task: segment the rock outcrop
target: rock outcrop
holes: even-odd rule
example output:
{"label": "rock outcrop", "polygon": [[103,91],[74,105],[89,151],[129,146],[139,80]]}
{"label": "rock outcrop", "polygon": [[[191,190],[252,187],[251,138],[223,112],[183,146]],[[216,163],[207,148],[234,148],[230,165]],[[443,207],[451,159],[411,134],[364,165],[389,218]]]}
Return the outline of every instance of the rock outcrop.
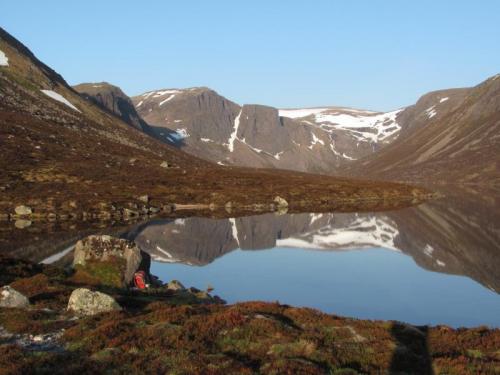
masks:
{"label": "rock outcrop", "polygon": [[78,241],[75,247],[73,265],[80,274],[94,280],[98,284],[116,287],[127,287],[133,279],[134,274],[139,268],[143,259],[140,249],[132,242],[122,239],[115,238],[107,235],[92,235]]}
{"label": "rock outcrop", "polygon": [[129,97],[118,87],[105,82],[99,83],[85,83],[74,86],[73,88],[85,98],[98,106],[104,110],[115,115],[128,124],[140,130],[144,130],[147,126],[137,113]]}

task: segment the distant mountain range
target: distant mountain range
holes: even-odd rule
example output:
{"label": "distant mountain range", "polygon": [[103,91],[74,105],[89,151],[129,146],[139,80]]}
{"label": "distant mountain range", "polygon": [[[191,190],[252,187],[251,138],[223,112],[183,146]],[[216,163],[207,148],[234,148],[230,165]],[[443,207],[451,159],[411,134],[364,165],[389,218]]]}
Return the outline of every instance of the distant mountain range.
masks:
{"label": "distant mountain range", "polygon": [[338,107],[327,107],[292,109],[281,109],[260,105],[238,105],[208,88],[166,89],[151,91],[130,99],[118,88],[107,83],[85,84],[73,87],[86,97],[151,135],[186,152],[221,165],[235,165],[264,168],[276,168],[302,171],[418,182],[453,182],[498,184],[500,104],[500,80],[497,75],[473,88],[451,89],[432,92],[421,97],[415,105],[385,113]]}

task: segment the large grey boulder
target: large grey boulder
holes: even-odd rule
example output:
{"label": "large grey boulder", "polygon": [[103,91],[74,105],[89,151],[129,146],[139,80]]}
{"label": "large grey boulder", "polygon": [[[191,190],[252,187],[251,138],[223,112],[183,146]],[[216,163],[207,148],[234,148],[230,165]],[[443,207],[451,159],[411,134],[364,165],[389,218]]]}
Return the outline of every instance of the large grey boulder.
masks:
{"label": "large grey boulder", "polygon": [[120,305],[116,302],[114,298],[106,294],[84,288],[74,289],[71,295],[68,304],[67,309],[79,315],[94,315],[100,313],[118,310],[121,310]]}
{"label": "large grey boulder", "polygon": [[112,237],[108,235],[92,235],[78,241],[75,247],[73,265],[77,271],[84,272],[100,284],[118,287],[125,287],[129,285],[133,279],[134,273],[138,270],[142,260],[141,252],[135,243],[127,240]]}
{"label": "large grey boulder", "polygon": [[9,286],[5,286],[0,289],[0,307],[11,308],[27,308],[30,304],[28,298],[16,290]]}

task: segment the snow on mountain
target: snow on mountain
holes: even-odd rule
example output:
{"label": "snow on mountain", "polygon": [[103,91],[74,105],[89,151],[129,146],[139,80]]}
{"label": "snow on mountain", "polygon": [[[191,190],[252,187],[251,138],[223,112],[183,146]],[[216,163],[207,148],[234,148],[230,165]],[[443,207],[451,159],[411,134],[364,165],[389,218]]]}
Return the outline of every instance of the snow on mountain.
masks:
{"label": "snow on mountain", "polygon": [[397,121],[397,116],[403,109],[384,113],[346,108],[310,108],[308,109],[291,109],[279,110],[280,116],[301,119],[303,123],[318,127],[326,132],[331,133],[335,130],[343,130],[349,132],[356,141],[361,141],[377,143],[382,142],[392,136],[397,134],[401,128]]}
{"label": "snow on mountain", "polygon": [[81,112],[81,111],[66,99],[66,98],[59,94],[51,90],[41,90],[44,94],[55,100],[60,102],[73,109],[79,112]]}
{"label": "snow on mountain", "polygon": [[0,66],[6,66],[10,65],[8,63],[8,59],[4,52],[0,50]]}
{"label": "snow on mountain", "polygon": [[[345,250],[356,248],[379,247],[400,252],[400,250],[395,246],[395,239],[399,233],[397,226],[392,220],[385,216],[378,216],[356,215],[355,219],[345,226],[337,227],[330,224],[310,232],[303,233],[298,236],[276,240],[276,247],[293,247],[328,250],[328,249]],[[312,216],[311,225],[318,217]]]}

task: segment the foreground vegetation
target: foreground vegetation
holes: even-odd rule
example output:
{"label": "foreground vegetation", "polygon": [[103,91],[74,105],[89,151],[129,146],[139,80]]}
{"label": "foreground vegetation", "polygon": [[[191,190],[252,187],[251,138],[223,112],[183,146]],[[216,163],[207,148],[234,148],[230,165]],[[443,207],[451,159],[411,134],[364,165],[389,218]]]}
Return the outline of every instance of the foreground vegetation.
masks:
{"label": "foreground vegetation", "polygon": [[[497,374],[500,370],[500,331],[482,327],[471,329],[452,329],[448,327],[417,327],[395,322],[365,321],[324,314],[315,310],[261,302],[252,302],[228,305],[202,291],[173,291],[162,287],[145,291],[118,289],[97,285],[87,278],[80,278],[78,273],[16,260],[2,259],[0,265],[4,271],[0,278],[0,285],[8,284],[30,298],[30,309],[0,308],[0,374],[35,373],[124,373],[225,374],[232,373],[301,374],[412,373],[461,374]],[[94,289],[103,291],[115,297],[124,310],[83,317],[65,311],[69,296],[75,288],[89,284]]]}

